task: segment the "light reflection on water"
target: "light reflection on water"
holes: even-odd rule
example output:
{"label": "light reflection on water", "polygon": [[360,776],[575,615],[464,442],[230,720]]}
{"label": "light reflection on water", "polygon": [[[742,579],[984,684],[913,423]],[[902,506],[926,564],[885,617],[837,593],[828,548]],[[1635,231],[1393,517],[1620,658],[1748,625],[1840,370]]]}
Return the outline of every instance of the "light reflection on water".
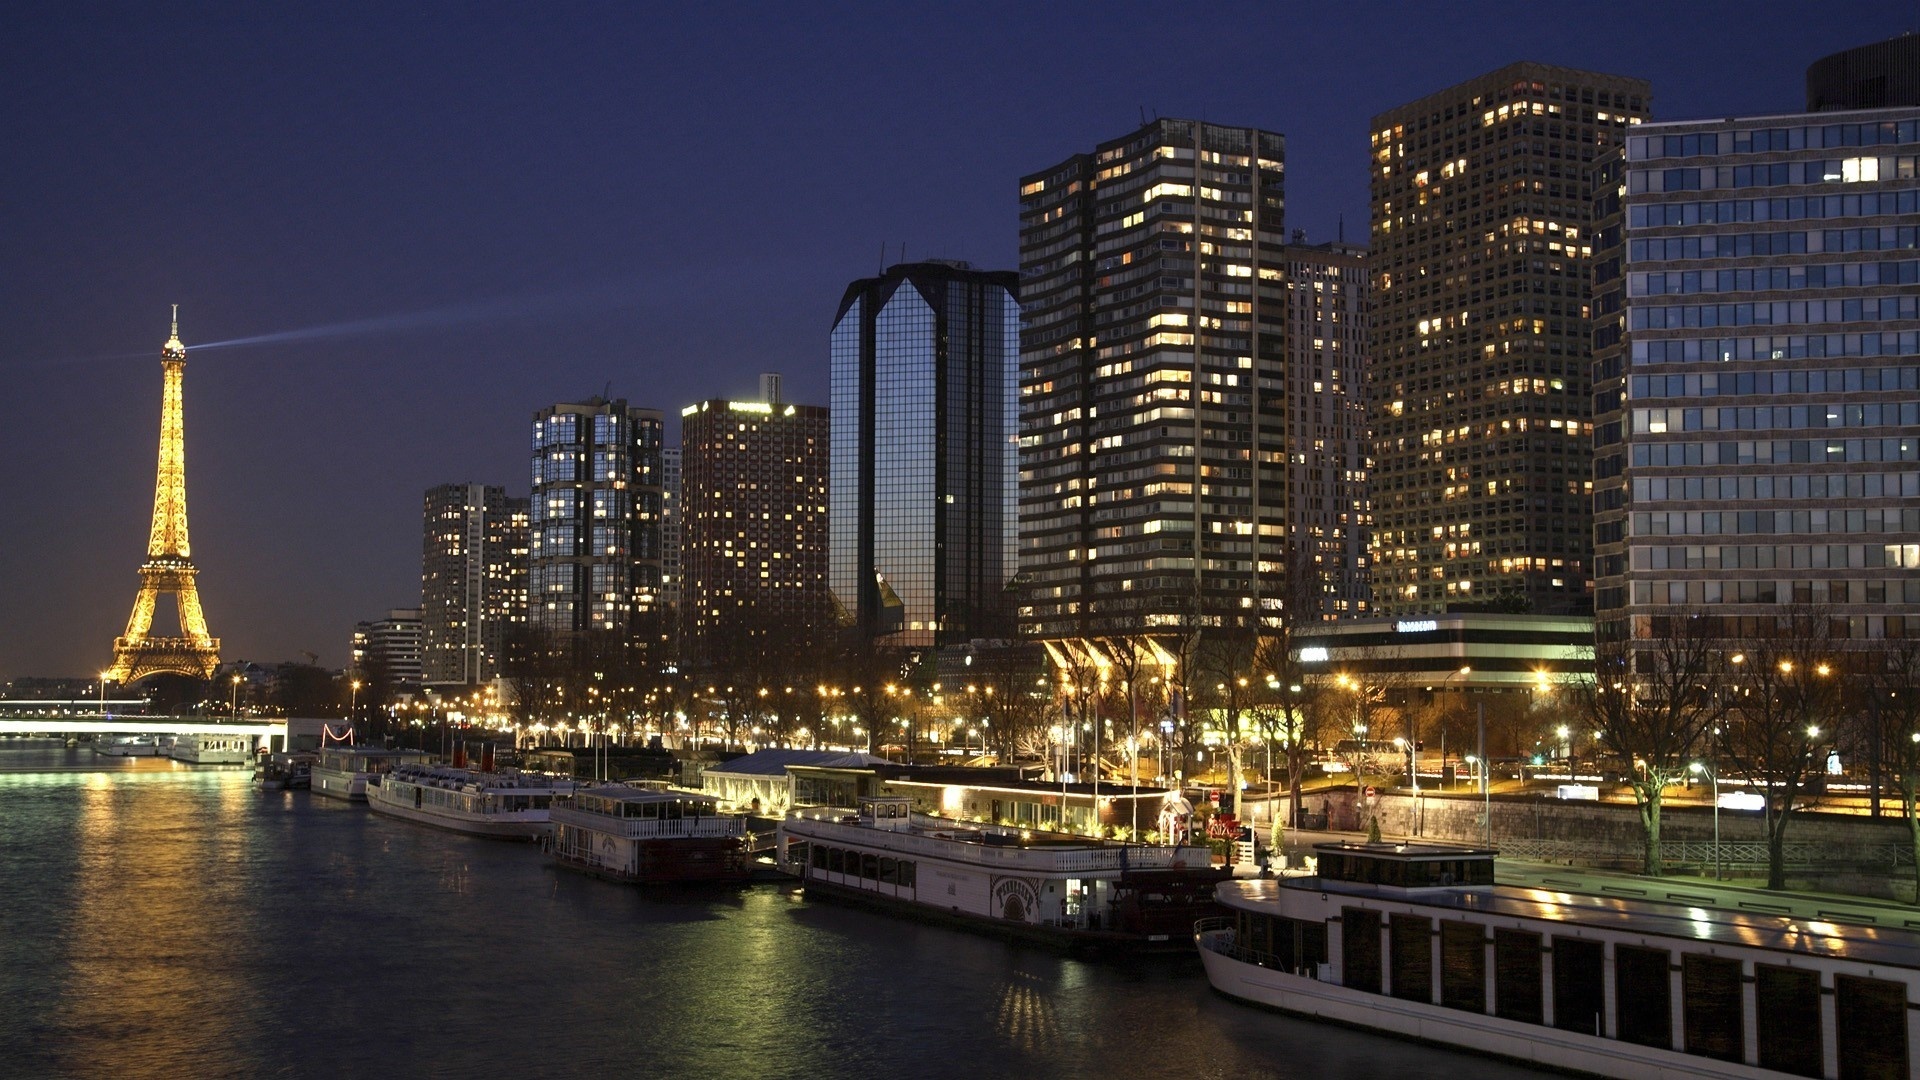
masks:
{"label": "light reflection on water", "polygon": [[0,741],[0,1070],[6,1076],[356,1076],[1065,1077],[1527,1077],[1537,1073],[1237,1006],[1210,993],[1195,961],[1094,965],[977,936],[799,898],[781,888],[654,894],[551,871],[529,846],[473,840],[371,817],[363,808],[299,793],[256,794],[243,771],[199,771],[129,758],[94,768],[88,752]]}

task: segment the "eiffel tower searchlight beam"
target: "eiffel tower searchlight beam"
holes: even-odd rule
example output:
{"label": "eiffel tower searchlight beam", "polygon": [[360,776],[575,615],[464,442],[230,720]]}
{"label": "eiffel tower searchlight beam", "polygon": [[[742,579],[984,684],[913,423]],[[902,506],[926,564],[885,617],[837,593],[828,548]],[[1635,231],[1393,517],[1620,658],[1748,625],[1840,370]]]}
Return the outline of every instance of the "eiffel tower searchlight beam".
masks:
{"label": "eiffel tower searchlight beam", "polygon": [[[173,305],[172,333],[162,348],[163,392],[156,486],[147,558],[139,570],[141,584],[124,635],[115,639],[113,661],[103,678],[127,684],[156,674],[175,673],[202,679],[212,678],[219,665],[219,640],[209,635],[195,584],[197,569],[191,560],[186,506],[183,395],[186,349],[178,335],[177,305]],[[151,633],[154,610],[161,594],[172,594],[177,606],[180,636],[155,636]]]}

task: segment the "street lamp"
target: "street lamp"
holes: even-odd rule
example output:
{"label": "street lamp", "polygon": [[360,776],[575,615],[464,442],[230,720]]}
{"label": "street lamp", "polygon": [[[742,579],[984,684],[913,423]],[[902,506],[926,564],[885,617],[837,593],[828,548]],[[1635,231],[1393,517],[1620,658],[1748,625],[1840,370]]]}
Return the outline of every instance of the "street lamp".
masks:
{"label": "street lamp", "polygon": [[1689,763],[1689,771],[1697,775],[1704,775],[1710,780],[1713,803],[1713,817],[1715,878],[1716,882],[1722,879],[1722,870],[1719,818],[1719,804],[1716,773],[1701,762]]}
{"label": "street lamp", "polygon": [[105,689],[111,672],[102,670],[99,674],[99,682],[98,686],[99,694],[99,711],[102,718],[106,718],[105,695]]}
{"label": "street lamp", "polygon": [[[357,714],[357,693],[362,684],[358,679],[350,681],[350,711],[349,718],[350,722],[356,718]],[[237,687],[237,676],[236,678],[236,689]]]}
{"label": "street lamp", "polygon": [[238,718],[237,707],[237,692],[242,679],[240,674],[236,673],[231,676],[230,703],[230,714],[236,722]]}

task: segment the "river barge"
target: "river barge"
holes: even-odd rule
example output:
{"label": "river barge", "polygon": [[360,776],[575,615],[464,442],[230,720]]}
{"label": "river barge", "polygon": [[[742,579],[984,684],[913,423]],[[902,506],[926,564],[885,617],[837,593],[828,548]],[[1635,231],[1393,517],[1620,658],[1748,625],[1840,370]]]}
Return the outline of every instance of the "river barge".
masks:
{"label": "river barge", "polygon": [[1195,919],[1216,912],[1214,890],[1229,874],[1213,867],[1206,847],[1131,844],[1078,835],[962,821],[914,812],[910,796],[861,797],[857,810],[813,807],[792,810],[781,823],[776,844],[777,863],[803,881],[807,894],[846,898],[1012,937],[1076,950],[1185,951]]}
{"label": "river barge", "polygon": [[1229,915],[1197,924],[1194,935],[1211,985],[1228,997],[1296,1014],[1564,1070],[1621,1078],[1742,1078],[1796,1076],[1845,1080],[1907,1080],[1912,1074],[1911,1046],[1920,1033],[1920,935],[1900,930],[1494,884],[1494,851],[1438,845],[1318,844],[1316,876],[1227,882],[1217,892]]}
{"label": "river barge", "polygon": [[365,796],[370,810],[385,816],[474,836],[531,841],[545,837],[551,831],[550,810],[555,801],[572,793],[577,786],[572,779],[508,769],[493,772],[419,764],[402,764],[384,774],[368,777]]}
{"label": "river barge", "polygon": [[654,786],[609,785],[576,791],[569,799],[556,802],[551,813],[554,829],[551,848],[557,866],[605,879],[637,884],[718,883],[746,882],[751,874],[744,816],[718,812],[718,800],[712,796]]}

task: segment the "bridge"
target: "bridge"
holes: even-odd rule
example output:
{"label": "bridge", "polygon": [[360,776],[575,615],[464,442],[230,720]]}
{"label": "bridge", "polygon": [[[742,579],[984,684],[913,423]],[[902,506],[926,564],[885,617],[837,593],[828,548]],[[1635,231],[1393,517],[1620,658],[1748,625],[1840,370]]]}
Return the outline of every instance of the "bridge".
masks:
{"label": "bridge", "polygon": [[347,728],[347,721],[310,718],[260,718],[234,721],[206,717],[154,716],[98,714],[72,716],[23,716],[0,712],[0,735],[35,735],[65,737],[92,735],[167,735],[204,734],[249,735],[263,740],[267,748],[275,752],[295,746],[289,736],[310,738],[316,746],[322,739],[322,730],[330,727],[336,740]]}

